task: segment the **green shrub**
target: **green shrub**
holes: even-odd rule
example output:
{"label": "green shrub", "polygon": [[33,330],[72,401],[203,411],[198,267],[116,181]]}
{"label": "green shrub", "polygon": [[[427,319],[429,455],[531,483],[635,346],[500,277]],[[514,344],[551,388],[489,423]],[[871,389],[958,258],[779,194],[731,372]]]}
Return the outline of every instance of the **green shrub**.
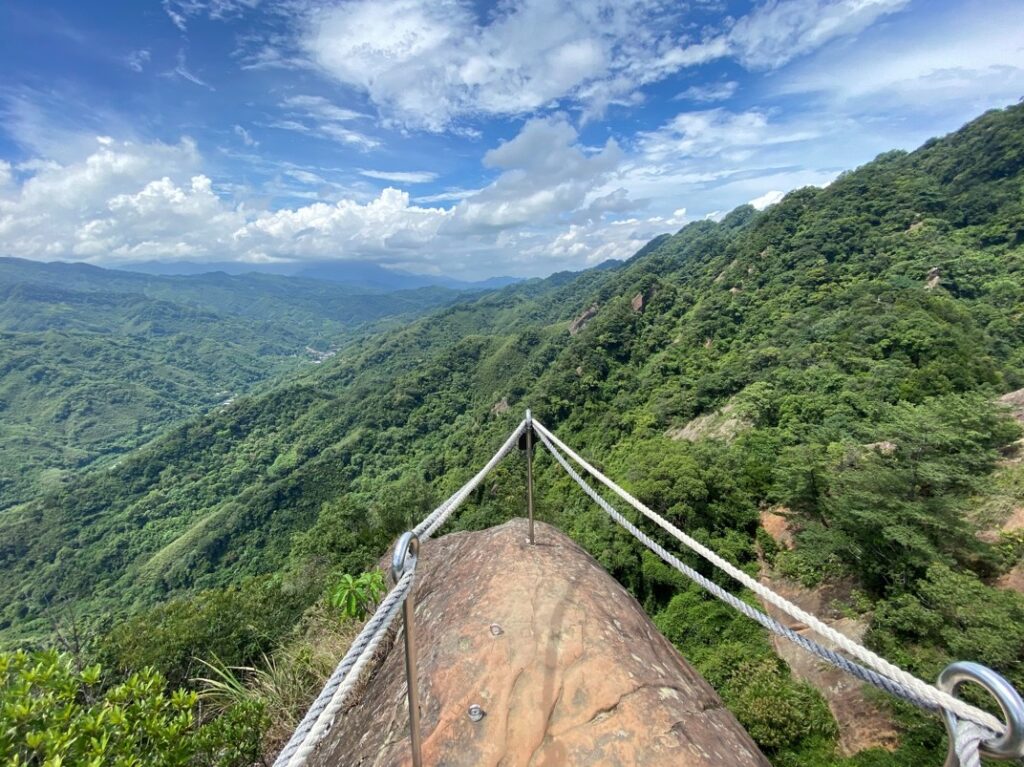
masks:
{"label": "green shrub", "polygon": [[19,651],[0,655],[0,762],[15,767],[40,764],[49,767],[132,767],[144,765],[155,767],[199,766],[240,767],[251,764],[259,755],[259,744],[264,722],[264,710],[257,705],[238,706],[208,724],[197,718],[197,693],[180,689],[169,691],[162,674],[147,668],[104,690],[100,685],[102,674],[99,665],[77,670],[70,657],[51,651],[32,653]]}

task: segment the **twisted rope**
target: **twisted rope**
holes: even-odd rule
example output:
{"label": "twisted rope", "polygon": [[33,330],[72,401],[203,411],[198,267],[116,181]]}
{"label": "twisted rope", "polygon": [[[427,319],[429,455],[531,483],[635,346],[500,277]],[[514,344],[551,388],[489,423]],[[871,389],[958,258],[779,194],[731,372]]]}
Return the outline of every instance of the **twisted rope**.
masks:
{"label": "twisted rope", "polygon": [[570,466],[564,457],[543,433],[539,433],[540,439],[569,476],[616,522],[665,562],[676,569],[723,602],[777,634],[856,677],[906,701],[914,703],[930,710],[937,710],[940,708],[921,699],[902,685],[854,662],[812,640],[797,633],[728,592],[681,561],[632,524],[602,497]]}
{"label": "twisted rope", "polygon": [[914,694],[920,705],[931,710],[943,709],[999,735],[1005,733],[1005,725],[992,715],[946,693],[908,673],[827,625],[816,617],[788,601],[677,528],[626,491],[582,458],[537,420],[533,418],[533,427],[550,451],[555,444],[592,476],[687,547],[729,575],[770,604],[809,627],[813,631],[879,674]]}
{"label": "twisted rope", "polygon": [[972,722],[964,720],[959,720],[953,733],[954,748],[960,767],[981,767],[980,750],[981,743],[993,736],[987,729],[980,727]]}
{"label": "twisted rope", "polygon": [[343,706],[360,677],[363,669],[392,625],[414,583],[415,563],[414,558],[407,569],[364,626],[287,743],[275,760],[274,767],[297,767],[303,764],[310,753],[326,734],[338,710]]}
{"label": "twisted rope", "polygon": [[[413,585],[416,560],[411,560],[411,565],[377,608],[329,679],[276,759],[273,767],[300,767],[327,733],[337,714],[348,699],[362,672],[393,623]],[[512,449],[527,425],[525,420],[520,423],[486,465],[472,478],[417,525],[413,531],[421,541],[431,537]]]}
{"label": "twisted rope", "polygon": [[526,427],[526,421],[522,420],[504,443],[485,466],[471,479],[416,526],[413,531],[421,541],[428,539],[444,524],[451,515],[465,500],[469,495],[511,450],[516,444]]}

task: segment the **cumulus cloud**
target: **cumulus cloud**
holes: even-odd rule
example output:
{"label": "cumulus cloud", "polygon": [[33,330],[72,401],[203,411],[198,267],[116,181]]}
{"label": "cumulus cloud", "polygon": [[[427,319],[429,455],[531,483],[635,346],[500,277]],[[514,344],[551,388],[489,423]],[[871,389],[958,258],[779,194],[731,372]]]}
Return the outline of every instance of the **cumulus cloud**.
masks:
{"label": "cumulus cloud", "polygon": [[685,209],[677,209],[668,216],[616,219],[605,222],[595,219],[580,223],[571,224],[550,241],[535,246],[527,251],[526,256],[554,258],[563,263],[575,263],[593,266],[611,259],[622,260],[629,258],[658,234],[675,232],[688,221]]}
{"label": "cumulus cloud", "polygon": [[758,210],[763,210],[772,205],[776,204],[782,200],[785,195],[784,191],[776,190],[770,190],[749,201],[749,204]]}
{"label": "cumulus cloud", "polygon": [[390,259],[418,252],[436,237],[440,226],[452,215],[447,210],[411,205],[408,193],[392,188],[385,188],[377,199],[363,205],[350,200],[343,200],[333,205],[318,203],[296,209],[287,209],[261,215],[233,233],[234,243],[251,257],[279,256],[306,258],[335,258],[349,254],[363,258],[383,255]]}
{"label": "cumulus cloud", "polygon": [[[599,149],[581,146],[575,129],[562,117],[529,121],[516,137],[497,146],[485,155],[486,164],[500,173],[484,189],[460,192],[461,201],[450,208],[413,202],[408,192],[390,187],[363,201],[352,197],[273,210],[260,209],[219,196],[193,141],[185,139],[175,145],[120,142],[107,137],[96,138],[88,156],[74,163],[38,163],[22,166],[23,181],[16,184],[10,164],[0,165],[0,251],[21,257],[81,260],[110,263],[148,259],[230,259],[256,261],[279,259],[371,259],[389,263],[419,263],[422,270],[486,273],[489,267],[474,260],[486,254],[535,273],[540,262],[552,268],[586,264],[577,243],[598,247],[596,232],[602,223],[640,206],[621,188],[598,194],[596,190],[613,179],[624,153],[612,140]],[[286,168],[281,173],[307,185],[328,185],[321,176],[306,168]],[[368,171],[363,174],[375,177],[401,176],[406,183],[433,180],[433,173]],[[620,249],[640,238],[643,226],[615,224]],[[565,239],[546,250],[542,244],[562,235],[570,221],[578,247],[570,247]]]}
{"label": "cumulus cloud", "polygon": [[586,151],[577,143],[578,133],[563,116],[548,119],[538,118],[528,121],[516,137],[487,152],[483,159],[484,166],[503,171],[492,184],[456,207],[456,222],[467,228],[498,229],[521,225],[542,223],[577,210],[593,190],[605,182],[617,169],[625,154],[612,138],[598,151]]}
{"label": "cumulus cloud", "polygon": [[194,180],[201,161],[194,143],[187,138],[175,145],[159,144],[140,145],[101,137],[85,159],[70,164],[46,163],[25,169],[29,176],[0,200],[0,247],[6,254],[31,258],[64,258],[81,259],[100,256],[111,259],[130,257],[133,250],[144,251],[150,246],[178,253],[191,247],[194,254],[208,252],[206,245],[197,245],[212,230],[196,231],[208,218],[216,201],[205,180]]}

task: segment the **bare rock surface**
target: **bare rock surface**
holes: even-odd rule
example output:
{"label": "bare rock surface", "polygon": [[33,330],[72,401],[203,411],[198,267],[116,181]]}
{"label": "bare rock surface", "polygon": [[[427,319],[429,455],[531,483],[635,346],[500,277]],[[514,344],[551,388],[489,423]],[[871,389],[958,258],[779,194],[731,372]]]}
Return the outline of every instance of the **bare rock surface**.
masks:
{"label": "bare rock surface", "polygon": [[[454,534],[424,543],[417,573],[416,605],[424,764],[430,767],[547,767],[581,765],[761,766],[770,764],[714,692],[656,629],[637,602],[586,553],[556,529],[538,522],[535,547],[526,542],[526,521],[518,519],[486,531]],[[351,709],[338,721],[310,764],[385,767],[410,764],[403,646],[400,635]],[[481,706],[486,714],[476,723],[466,714],[473,703]]]}
{"label": "bare rock surface", "polygon": [[1015,391],[1005,394],[998,398],[999,403],[1010,408],[1011,413],[1020,423],[1024,424],[1024,389],[1020,389]]}
{"label": "bare rock surface", "polygon": [[695,417],[682,427],[670,428],[665,433],[668,438],[675,440],[685,440],[694,442],[705,438],[729,442],[741,433],[750,429],[752,424],[746,419],[735,412],[735,404],[730,402],[716,411]]}
{"label": "bare rock surface", "polygon": [[1001,576],[996,582],[997,587],[1007,590],[1015,591],[1024,595],[1024,563],[1019,563],[1010,570]]}
{"label": "bare rock surface", "polygon": [[763,509],[759,512],[760,524],[774,541],[781,547],[791,551],[795,546],[794,536],[789,521],[790,510],[782,506],[777,506],[770,509]]}
{"label": "bare rock surface", "polygon": [[593,304],[573,320],[569,323],[569,331],[570,335],[574,336],[581,332],[592,319],[597,315],[599,308],[597,304]]}
{"label": "bare rock surface", "polygon": [[[890,716],[867,697],[867,687],[853,677],[812,655],[784,638],[773,636],[772,640],[777,654],[787,663],[795,676],[816,688],[826,700],[839,728],[839,743],[841,754],[849,756],[870,748],[895,749],[899,743],[899,731]],[[796,582],[763,569],[760,581],[806,611],[818,617],[834,629],[861,643],[869,624],[866,620],[844,616],[834,609],[835,602],[845,602],[849,598],[851,584],[843,582],[830,583],[814,589],[808,589]],[[773,606],[763,602],[764,609],[774,618],[798,633],[805,634],[835,649],[830,643]]]}

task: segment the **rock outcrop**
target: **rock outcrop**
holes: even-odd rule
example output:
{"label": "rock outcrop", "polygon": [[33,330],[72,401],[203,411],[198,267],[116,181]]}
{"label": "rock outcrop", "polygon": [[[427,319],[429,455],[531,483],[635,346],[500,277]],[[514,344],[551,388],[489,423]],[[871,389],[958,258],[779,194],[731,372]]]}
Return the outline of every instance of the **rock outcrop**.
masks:
{"label": "rock outcrop", "polygon": [[1021,389],[1005,394],[998,399],[999,403],[1009,408],[1011,413],[1015,419],[1022,424],[1024,424],[1024,389]]}
{"label": "rock outcrop", "polygon": [[[899,731],[890,715],[871,699],[867,686],[840,670],[822,661],[784,638],[773,636],[772,641],[777,655],[785,661],[795,676],[813,686],[823,695],[838,725],[840,752],[845,756],[851,756],[864,750],[874,748],[895,749],[899,744]],[[858,642],[863,642],[868,626],[867,619],[846,616],[836,609],[836,604],[849,602],[853,584],[847,581],[835,581],[811,590],[774,572],[763,562],[759,581],[809,613],[819,617],[834,629]],[[761,511],[762,526],[781,548],[793,549],[794,542],[787,516],[776,511]],[[774,618],[798,633],[810,635],[833,649],[832,645],[772,605],[762,601],[763,608]]]}
{"label": "rock outcrop", "polygon": [[705,438],[729,442],[741,433],[750,429],[752,425],[749,420],[737,414],[735,404],[731,402],[716,411],[695,417],[685,425],[668,429],[664,434],[672,440],[684,440],[695,442]]}
{"label": "rock outcrop", "polygon": [[597,315],[599,308],[597,304],[593,304],[569,323],[569,332],[571,336],[575,336],[584,329],[589,322]]}
{"label": "rock outcrop", "polygon": [[[424,543],[418,571],[416,612],[424,765],[452,767],[567,767],[571,765],[765,766],[769,764],[716,694],[656,629],[637,602],[589,556],[559,531],[538,522],[535,547],[528,544],[524,519],[481,532],[453,534]],[[310,764],[385,767],[410,764],[403,645],[399,637],[363,689],[359,701],[340,719]],[[484,717],[474,722],[467,712],[474,703],[483,709]]]}

